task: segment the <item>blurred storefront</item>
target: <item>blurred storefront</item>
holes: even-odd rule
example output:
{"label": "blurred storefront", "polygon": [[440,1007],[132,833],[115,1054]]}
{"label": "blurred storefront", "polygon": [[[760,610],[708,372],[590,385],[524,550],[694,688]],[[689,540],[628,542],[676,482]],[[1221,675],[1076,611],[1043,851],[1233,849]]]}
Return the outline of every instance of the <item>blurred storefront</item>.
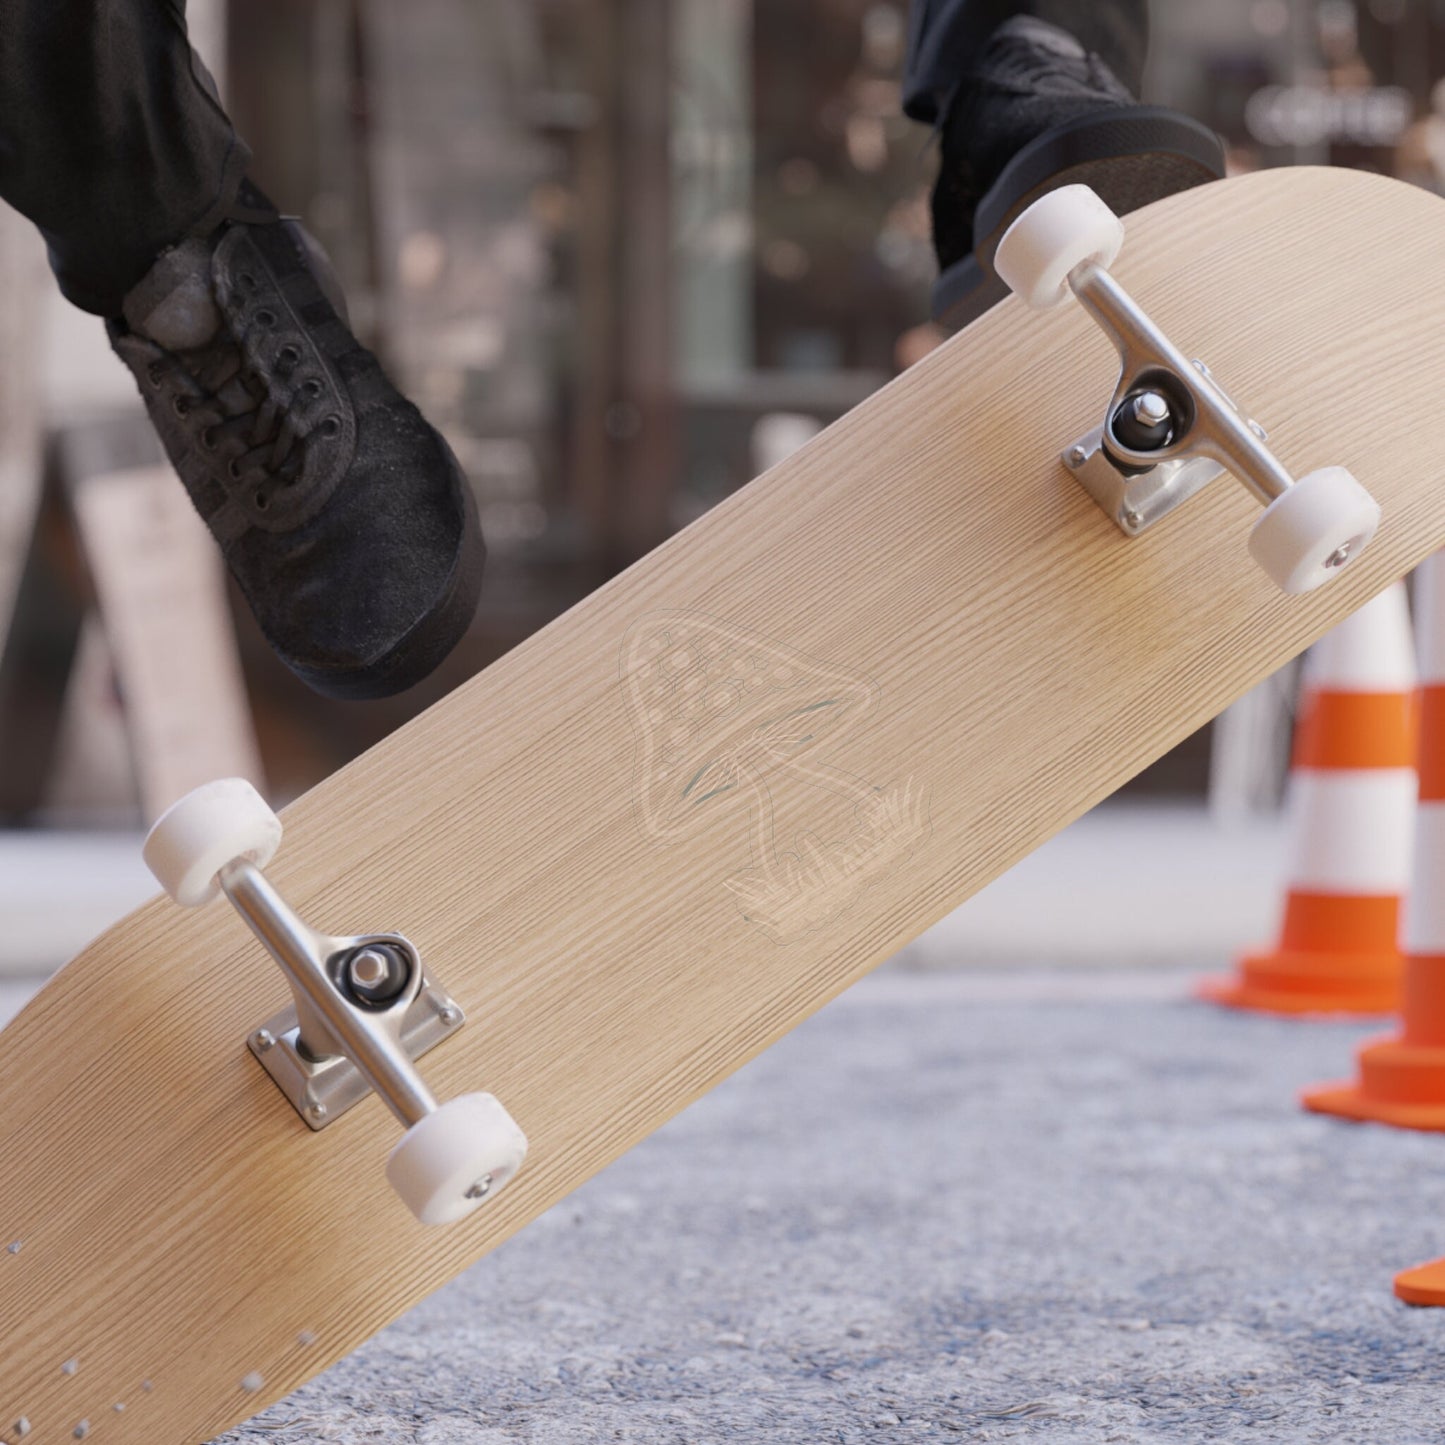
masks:
{"label": "blurred storefront", "polygon": [[[934,340],[925,324],[932,269],[927,198],[936,156],[927,133],[900,117],[897,94],[906,27],[906,0],[311,0],[250,0],[229,8],[224,86],[264,187],[307,220],[333,254],[351,298],[353,322],[446,432],[476,486],[492,561],[480,614],[467,642],[434,680],[401,699],[359,706],[314,698],[273,660],[240,606],[235,614],[266,772],[281,798],[299,791],[499,655],[895,374]],[[1369,167],[1440,189],[1445,164],[1445,0],[1160,0],[1146,98],[1179,105],[1222,131],[1236,168],[1311,162]],[[1145,786],[1176,794],[1204,791],[1209,747],[1200,737],[1153,770]]]}

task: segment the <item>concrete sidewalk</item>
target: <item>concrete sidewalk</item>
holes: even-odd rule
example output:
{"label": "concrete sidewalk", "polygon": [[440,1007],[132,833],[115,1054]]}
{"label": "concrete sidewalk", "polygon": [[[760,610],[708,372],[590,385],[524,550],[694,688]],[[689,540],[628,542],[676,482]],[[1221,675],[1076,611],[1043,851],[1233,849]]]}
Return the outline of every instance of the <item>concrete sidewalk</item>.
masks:
{"label": "concrete sidewalk", "polygon": [[1349,1070],[1349,1049],[1368,1027],[1230,1016],[1187,1001],[1184,973],[881,974],[864,983],[328,1375],[226,1439],[226,1445],[380,1441],[440,1445],[761,1442],[945,1439],[1091,1442],[1438,1442],[1445,1312],[1408,1309],[1389,1293],[1393,1270],[1445,1251],[1445,1216],[1438,1210],[1445,1139],[1327,1122],[1296,1110],[1300,1085]]}
{"label": "concrete sidewalk", "polygon": [[92,938],[158,891],[141,858],[140,833],[19,830],[0,832],[0,977],[39,978],[69,960]]}

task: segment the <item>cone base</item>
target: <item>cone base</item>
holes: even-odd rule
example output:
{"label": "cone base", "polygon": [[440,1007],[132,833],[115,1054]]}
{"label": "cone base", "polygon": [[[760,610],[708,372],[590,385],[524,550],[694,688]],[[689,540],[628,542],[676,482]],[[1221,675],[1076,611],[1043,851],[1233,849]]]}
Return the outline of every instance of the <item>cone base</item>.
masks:
{"label": "cone base", "polygon": [[1378,1016],[1399,1012],[1404,961],[1398,953],[1334,955],[1280,950],[1266,954],[1245,955],[1234,976],[1205,979],[1195,988],[1197,998],[1229,1008],[1285,1015]]}
{"label": "cone base", "polygon": [[1312,1111],[1360,1121],[1431,1132],[1445,1132],[1445,1047],[1414,1046],[1394,1037],[1362,1045],[1358,1053],[1359,1073],[1356,1081],[1322,1086],[1303,1093],[1301,1102]]}
{"label": "cone base", "polygon": [[1394,1278],[1394,1292],[1398,1298],[1408,1304],[1419,1306],[1445,1306],[1445,1259],[1441,1259],[1402,1271]]}

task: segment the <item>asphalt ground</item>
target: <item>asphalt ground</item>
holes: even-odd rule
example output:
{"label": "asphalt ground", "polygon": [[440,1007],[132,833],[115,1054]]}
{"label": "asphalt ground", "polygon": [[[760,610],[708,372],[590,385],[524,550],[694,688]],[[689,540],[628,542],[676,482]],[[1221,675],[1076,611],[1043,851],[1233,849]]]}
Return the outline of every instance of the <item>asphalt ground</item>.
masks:
{"label": "asphalt ground", "polygon": [[890,970],[861,984],[366,1347],[224,1442],[415,1442],[419,1445],[604,1442],[1054,1441],[1069,1442],[1435,1442],[1444,1438],[1445,1311],[1411,1309],[1392,1298],[1395,1270],[1445,1252],[1445,1138],[1317,1119],[1294,1105],[1300,1086],[1350,1072],[1351,1046],[1379,1025],[1290,1021],[1231,1014],[1189,1001],[1189,973],[1080,970],[936,975]]}

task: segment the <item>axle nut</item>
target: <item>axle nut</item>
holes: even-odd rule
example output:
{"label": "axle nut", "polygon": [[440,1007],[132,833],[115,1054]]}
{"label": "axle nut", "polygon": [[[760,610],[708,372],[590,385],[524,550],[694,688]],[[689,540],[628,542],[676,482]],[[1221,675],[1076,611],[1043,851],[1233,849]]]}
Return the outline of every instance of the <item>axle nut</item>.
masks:
{"label": "axle nut", "polygon": [[411,964],[403,950],[390,943],[369,943],[353,951],[345,960],[341,969],[341,979],[348,993],[359,1002],[374,1005],[386,1004],[396,998],[405,988],[410,978]]}

